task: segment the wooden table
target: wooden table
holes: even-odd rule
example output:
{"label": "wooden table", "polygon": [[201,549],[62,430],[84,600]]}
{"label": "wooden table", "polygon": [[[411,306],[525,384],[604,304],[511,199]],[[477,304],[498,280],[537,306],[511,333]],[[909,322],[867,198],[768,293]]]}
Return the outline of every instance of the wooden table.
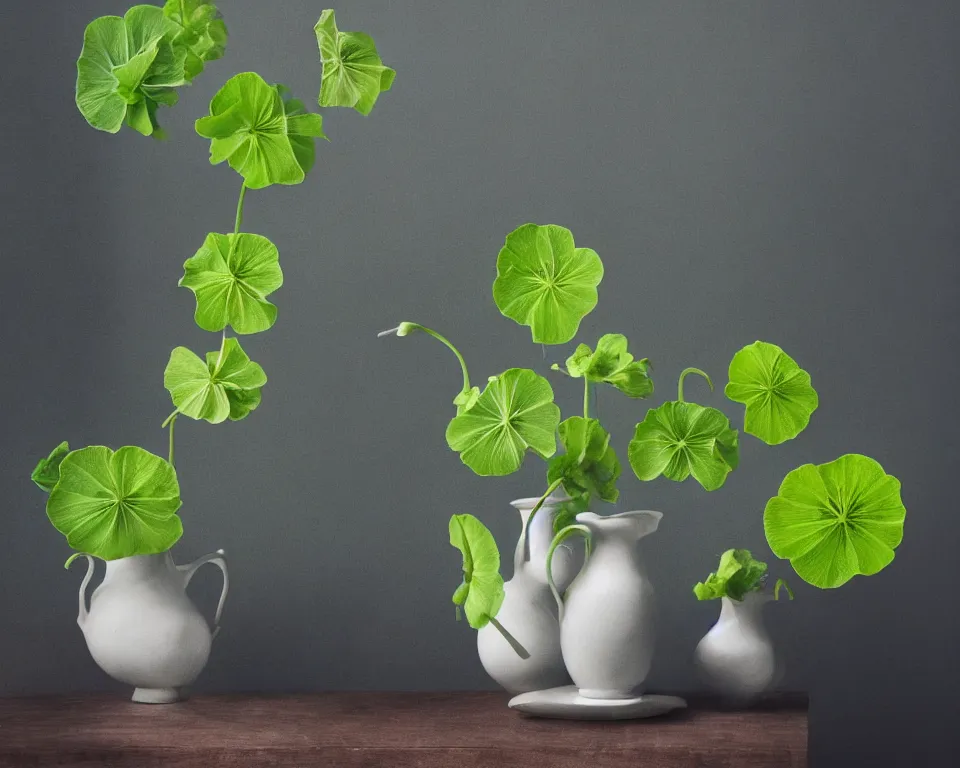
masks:
{"label": "wooden table", "polygon": [[593,768],[799,768],[807,765],[807,705],[805,697],[781,697],[747,712],[725,711],[695,701],[689,710],[650,720],[594,723],[529,718],[507,709],[505,693],[478,693],[342,693],[272,696],[201,696],[184,703],[158,706],[132,704],[117,696],[79,696],[0,699],[0,765],[162,768],[305,768],[309,766],[356,768],[571,768],[582,766]]}

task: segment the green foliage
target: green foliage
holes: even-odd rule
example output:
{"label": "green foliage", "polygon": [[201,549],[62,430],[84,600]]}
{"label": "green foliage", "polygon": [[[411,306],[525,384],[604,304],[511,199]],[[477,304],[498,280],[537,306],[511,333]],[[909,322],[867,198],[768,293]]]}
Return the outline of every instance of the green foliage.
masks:
{"label": "green foliage", "polygon": [[698,583],[693,590],[698,600],[710,600],[726,596],[734,600],[741,601],[748,592],[762,589],[764,578],[767,573],[767,565],[763,562],[754,559],[748,549],[730,549],[722,554],[717,571],[709,575],[705,582]]}
{"label": "green foliage", "polygon": [[51,491],[58,481],[60,476],[60,465],[70,451],[68,443],[64,441],[59,444],[47,457],[40,460],[31,474],[31,478],[38,487],[47,492]]}
{"label": "green foliage", "polygon": [[454,418],[447,427],[446,436],[449,447],[460,454],[461,460],[478,475],[508,475],[520,468],[527,448],[543,458],[548,458],[556,452],[556,433],[560,418],[560,411],[553,401],[553,391],[548,381],[531,370],[513,368],[490,380],[472,407]]}
{"label": "green foliage", "polygon": [[380,93],[390,90],[396,75],[394,70],[383,65],[372,37],[361,32],[341,32],[337,29],[334,10],[323,11],[315,27],[315,31],[322,64],[322,79],[318,102],[321,107],[350,107],[367,116],[374,107]]}
{"label": "green foliage", "polygon": [[47,502],[47,514],[51,522],[66,538],[72,548],[107,560],[165,552],[182,536],[182,523],[176,513],[182,504],[175,470],[169,463],[139,447],[127,446],[115,451],[103,446],[93,446],[71,452],[61,461],[59,481],[51,492]]}
{"label": "green foliage", "polygon": [[211,141],[210,160],[213,165],[225,161],[240,174],[249,188],[260,189],[275,184],[300,184],[313,165],[315,154],[314,138],[324,138],[321,116],[303,111],[301,102],[286,97],[290,91],[283,86],[270,86],[257,73],[249,72],[233,76],[216,94],[210,104],[210,115],[196,121],[196,132]]}
{"label": "green foliage", "polygon": [[548,344],[566,343],[575,336],[582,318],[593,310],[598,300],[597,287],[603,278],[603,265],[595,251],[585,248],[576,248],[572,233],[566,228],[554,225],[525,224],[509,234],[497,260],[497,277],[493,286],[494,300],[501,313],[519,324],[530,326],[533,342]]}
{"label": "green foliage", "polygon": [[184,62],[184,74],[187,81],[191,81],[203,71],[206,62],[218,59],[224,55],[227,39],[227,31],[223,20],[215,5],[205,0],[166,0],[163,9],[164,16],[178,25],[178,30],[171,41],[174,48],[181,48],[185,51]]}
{"label": "green foliage", "polygon": [[894,560],[894,551],[902,539],[906,511],[900,496],[900,482],[894,477],[886,474],[880,464],[873,459],[859,454],[847,454],[829,463],[818,465],[806,464],[790,472],[783,480],[777,496],[769,500],[764,511],[764,527],[767,540],[773,553],[783,559],[789,559],[793,568],[803,580],[819,588],[839,587],[856,575],[873,575]]}
{"label": "green foliage", "polygon": [[463,580],[451,599],[459,611],[462,606],[470,627],[480,630],[497,616],[504,599],[504,581],[499,572],[500,564],[499,551],[492,533],[475,517],[468,514],[452,515],[449,524],[450,544],[462,552],[462,566]]}
{"label": "green foliage", "polygon": [[630,398],[646,398],[654,392],[654,385],[648,374],[649,359],[636,360],[627,350],[628,340],[621,334],[606,334],[599,339],[595,352],[584,344],[580,344],[575,351],[566,361],[566,368],[569,375],[576,378],[584,377],[591,382],[611,384]]}
{"label": "green foliage", "polygon": [[617,481],[621,473],[621,466],[614,450],[610,443],[610,436],[596,419],[573,416],[560,423],[558,432],[566,453],[549,459],[547,478],[550,484],[561,478],[564,489],[574,499],[580,499],[585,505],[593,496],[612,503],[618,499]]}
{"label": "green foliage", "polygon": [[184,263],[184,275],[178,284],[195,292],[197,304],[195,318],[198,327],[208,331],[220,331],[230,324],[237,334],[253,334],[269,329],[276,320],[277,308],[265,298],[282,285],[283,279],[277,247],[269,240],[259,235],[242,233],[237,235],[210,233],[195,256]]}
{"label": "green foliage", "polygon": [[780,444],[797,436],[808,425],[811,415],[818,406],[818,395],[811,385],[811,376],[799,367],[796,362],[779,347],[773,344],[758,341],[738,351],[729,365],[729,381],[724,390],[727,398],[746,405],[744,430],[771,445]]}
{"label": "green foliage", "polygon": [[178,347],[173,350],[164,373],[164,386],[170,393],[178,412],[197,420],[203,419],[211,423],[220,423],[227,419],[241,420],[260,404],[261,389],[268,380],[261,366],[251,361],[235,338],[226,338],[220,351],[207,353],[206,363],[186,347]]}
{"label": "green foliage", "polygon": [[106,16],[95,19],[86,27],[83,46],[77,65],[76,102],[81,113],[93,128],[116,134],[125,122],[143,135],[160,135],[155,113],[159,104],[174,105],[178,98],[175,88],[186,83],[184,68],[187,49],[171,45],[180,28],[177,24],[166,17],[161,8],[148,5],[137,5],[128,10],[124,17]]}

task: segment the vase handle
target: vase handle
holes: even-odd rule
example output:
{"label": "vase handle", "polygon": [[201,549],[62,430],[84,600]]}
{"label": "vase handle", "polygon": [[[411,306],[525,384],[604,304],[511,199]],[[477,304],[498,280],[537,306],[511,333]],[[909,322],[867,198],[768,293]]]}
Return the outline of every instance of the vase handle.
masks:
{"label": "vase handle", "polygon": [[212,637],[216,637],[220,630],[220,622],[225,601],[228,593],[229,581],[227,565],[224,550],[220,549],[213,553],[206,555],[187,565],[177,566],[178,570],[184,574],[184,590],[187,587],[196,571],[204,564],[213,563],[222,570],[223,580],[223,586],[214,619]]}
{"label": "vase handle", "polygon": [[80,557],[84,557],[88,560],[88,565],[86,573],[79,587],[79,599],[77,623],[82,630],[89,613],[86,594],[89,583],[94,575],[95,563],[92,556],[86,553],[76,553],[68,559],[65,564],[65,568],[69,568],[73,561]]}
{"label": "vase handle", "polygon": [[577,533],[584,535],[586,541],[584,562],[581,570],[585,566],[590,555],[592,538],[592,532],[588,526],[580,524],[572,524],[565,527],[558,532],[551,543],[546,556],[546,576],[549,587],[558,607],[558,620],[562,623],[564,608],[563,599],[557,588],[552,575],[552,558],[555,551],[570,535]]}

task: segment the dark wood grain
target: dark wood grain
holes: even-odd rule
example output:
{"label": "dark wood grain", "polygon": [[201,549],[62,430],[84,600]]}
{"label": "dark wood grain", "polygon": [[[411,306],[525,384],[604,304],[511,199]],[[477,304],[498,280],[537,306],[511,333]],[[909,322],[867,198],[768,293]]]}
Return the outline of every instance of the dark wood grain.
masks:
{"label": "dark wood grain", "polygon": [[807,706],[804,697],[781,698],[747,711],[725,711],[705,701],[694,702],[688,711],[664,717],[638,721],[589,723],[528,718],[506,708],[507,695],[493,693],[331,693],[314,695],[254,696],[201,696],[179,704],[155,706],[133,704],[113,696],[89,696],[0,699],[0,768],[28,766],[208,768],[235,767],[304,768],[311,766],[354,768],[580,768],[638,768],[801,768],[807,764]]}

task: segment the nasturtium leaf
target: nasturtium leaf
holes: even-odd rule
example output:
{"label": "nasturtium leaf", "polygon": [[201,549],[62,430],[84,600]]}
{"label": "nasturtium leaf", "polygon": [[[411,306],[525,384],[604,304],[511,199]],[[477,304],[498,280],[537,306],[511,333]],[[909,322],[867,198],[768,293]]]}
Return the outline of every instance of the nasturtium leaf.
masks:
{"label": "nasturtium leaf", "polygon": [[322,79],[318,102],[321,107],[350,107],[366,116],[372,111],[380,93],[390,89],[395,78],[396,71],[383,65],[372,37],[361,32],[341,32],[337,29],[334,10],[323,10],[315,28],[322,64]]}
{"label": "nasturtium leaf", "polygon": [[203,71],[205,62],[219,59],[224,55],[227,39],[227,28],[216,6],[206,0],[166,0],[163,9],[164,15],[179,26],[171,41],[173,49],[182,48],[185,54],[184,76],[190,82]]}
{"label": "nasturtium leaf", "polygon": [[594,496],[606,502],[615,502],[618,497],[617,481],[621,473],[621,466],[614,450],[610,444],[610,436],[598,420],[574,416],[561,422],[558,429],[560,440],[565,450],[564,454],[550,458],[547,479],[550,484],[562,478],[564,488],[571,497],[588,499]]}
{"label": "nasturtium leaf", "polygon": [[174,468],[164,459],[136,446],[125,446],[115,452],[104,446],[93,446],[71,452],[60,464],[60,478],[47,500],[47,515],[55,527],[64,535],[72,548],[107,560],[165,552],[179,539],[183,532],[181,520],[176,514],[181,505],[179,486]]}
{"label": "nasturtium leaf", "polygon": [[249,188],[258,189],[275,184],[297,184],[303,181],[313,162],[313,138],[324,138],[321,116],[299,111],[299,102],[283,99],[288,92],[283,86],[271,86],[256,73],[248,72],[232,76],[216,94],[210,104],[210,115],[196,121],[196,132],[211,141],[210,162],[215,165],[227,160],[232,168],[240,174]]}
{"label": "nasturtium leaf", "polygon": [[255,234],[241,233],[237,235],[209,233],[198,253],[184,263],[184,275],[178,284],[194,292],[197,302],[195,321],[200,328],[213,332],[222,330],[229,325],[239,334],[253,334],[269,329],[276,320],[277,308],[265,298],[282,285],[283,279],[277,247],[267,238]]}
{"label": "nasturtium leaf", "polygon": [[530,326],[533,342],[548,344],[566,343],[575,336],[582,318],[594,309],[598,300],[597,288],[603,276],[603,265],[595,251],[587,248],[576,248],[571,230],[555,225],[540,226],[529,222],[508,234],[497,260],[497,277],[493,286],[494,299],[501,313],[519,324]]}
{"label": "nasturtium leaf", "polygon": [[446,430],[446,437],[449,447],[460,454],[461,460],[478,475],[508,475],[520,468],[527,448],[543,458],[548,458],[556,452],[556,433],[560,418],[560,411],[553,401],[553,391],[548,381],[531,370],[513,368],[490,380],[473,406],[453,419]]}
{"label": "nasturtium leaf", "polygon": [[572,355],[566,360],[566,368],[570,376],[577,378],[584,377],[590,382],[610,384],[631,398],[646,398],[654,392],[654,385],[648,374],[649,359],[636,360],[627,350],[628,340],[621,334],[606,334],[599,339],[595,352],[588,345],[580,344]]}
{"label": "nasturtium leaf", "polygon": [[727,474],[738,465],[738,434],[722,411],[694,403],[671,401],[648,411],[644,420],[636,426],[635,435],[628,448],[629,463],[638,478],[645,481],[652,480],[661,475],[675,481],[682,481],[691,475],[708,491],[716,490],[724,484]]}
{"label": "nasturtium leaf", "polygon": [[472,514],[452,515],[449,524],[450,543],[462,553],[462,566],[463,580],[451,599],[458,608],[462,607],[470,626],[475,629],[481,629],[497,616],[504,599],[504,581],[499,572],[500,556],[496,542],[490,531]]}
{"label": "nasturtium leaf", "polygon": [[164,386],[170,393],[174,404],[180,413],[197,420],[203,419],[211,423],[220,423],[227,419],[240,420],[260,404],[260,389],[268,379],[260,365],[251,361],[235,338],[226,338],[221,351],[207,353],[206,363],[186,347],[178,347],[173,350],[164,373]]}
{"label": "nasturtium leaf", "polygon": [[856,575],[872,575],[886,567],[894,558],[894,551],[902,539],[906,511],[900,496],[900,481],[886,473],[878,462],[864,455],[848,454],[828,463],[819,465],[806,464],[792,471],[784,478],[777,495],[769,500],[764,510],[764,527],[767,541],[775,555],[788,560],[801,578],[816,587],[831,588],[840,586]]}
{"label": "nasturtium leaf", "polygon": [[458,415],[470,410],[476,403],[479,399],[480,395],[480,391],[479,387],[474,386],[467,389],[463,390],[454,398],[453,403],[457,408]]}
{"label": "nasturtium leaf", "polygon": [[40,460],[31,474],[31,478],[36,485],[45,491],[50,492],[59,480],[60,474],[60,465],[70,451],[68,443],[64,441],[59,444],[47,457]]}
{"label": "nasturtium leaf", "polygon": [[727,398],[746,405],[744,430],[771,445],[779,444],[795,437],[808,425],[811,415],[818,406],[818,394],[811,385],[811,376],[777,345],[758,341],[737,352],[729,366],[729,381],[724,390]]}
{"label": "nasturtium leaf", "polygon": [[157,135],[156,112],[158,104],[172,105],[177,101],[176,87],[185,84],[184,71],[185,50],[173,48],[170,41],[179,29],[178,24],[165,17],[162,8],[148,5],[138,5],[129,9],[123,17],[105,16],[97,18],[86,27],[83,46],[77,65],[76,102],[81,113],[90,125],[96,129],[112,133],[117,133],[125,122],[143,135]]}
{"label": "nasturtium leaf", "polygon": [[761,589],[767,572],[767,565],[753,558],[749,550],[743,549],[730,549],[722,554],[717,571],[709,575],[705,582],[698,583],[693,590],[698,600],[707,600],[720,598],[725,596],[740,602],[748,592]]}

